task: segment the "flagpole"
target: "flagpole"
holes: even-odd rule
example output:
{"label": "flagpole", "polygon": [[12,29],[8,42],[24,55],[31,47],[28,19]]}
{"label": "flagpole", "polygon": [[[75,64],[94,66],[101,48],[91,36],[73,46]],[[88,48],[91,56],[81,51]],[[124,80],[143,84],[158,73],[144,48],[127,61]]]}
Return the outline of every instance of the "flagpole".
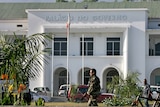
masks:
{"label": "flagpole", "polygon": [[52,35],[52,53],[51,51],[52,55],[51,53],[52,57],[52,69],[51,80],[52,82],[51,83],[52,95],[53,96],[54,95],[54,91],[52,90],[54,90],[53,83],[54,85],[53,81],[54,83],[53,78],[54,78],[53,75],[53,61],[54,49],[54,35]]}
{"label": "flagpole", "polygon": [[84,84],[84,34],[82,34],[82,84]]}
{"label": "flagpole", "polygon": [[70,30],[70,14],[68,14],[68,19],[67,24],[66,28],[67,26],[67,91],[68,93],[68,89],[69,79],[69,44]]}

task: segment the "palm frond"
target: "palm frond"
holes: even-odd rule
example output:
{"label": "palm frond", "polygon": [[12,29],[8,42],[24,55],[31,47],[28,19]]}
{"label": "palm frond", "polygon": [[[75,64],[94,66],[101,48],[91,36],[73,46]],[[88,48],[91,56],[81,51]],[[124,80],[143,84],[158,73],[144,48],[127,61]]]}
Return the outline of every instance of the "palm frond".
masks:
{"label": "palm frond", "polygon": [[0,35],[0,43],[1,49],[0,54],[2,57],[2,63],[0,63],[1,68],[0,69],[0,74],[4,73],[15,74],[17,75],[17,79],[23,80],[25,78],[36,79],[40,74],[43,69],[43,63],[47,63],[46,57],[43,51],[46,47],[48,45],[48,41],[52,40],[51,36],[44,33],[39,33],[29,36],[22,36],[20,37],[18,36],[14,33],[12,37],[7,35]]}

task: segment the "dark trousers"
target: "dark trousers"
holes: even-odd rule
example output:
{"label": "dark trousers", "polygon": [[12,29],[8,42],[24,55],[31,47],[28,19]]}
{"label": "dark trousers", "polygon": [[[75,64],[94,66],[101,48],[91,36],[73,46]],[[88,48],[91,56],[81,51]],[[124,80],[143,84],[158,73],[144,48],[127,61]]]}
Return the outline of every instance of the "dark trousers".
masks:
{"label": "dark trousers", "polygon": [[143,100],[145,101],[145,107],[149,107],[148,99]]}

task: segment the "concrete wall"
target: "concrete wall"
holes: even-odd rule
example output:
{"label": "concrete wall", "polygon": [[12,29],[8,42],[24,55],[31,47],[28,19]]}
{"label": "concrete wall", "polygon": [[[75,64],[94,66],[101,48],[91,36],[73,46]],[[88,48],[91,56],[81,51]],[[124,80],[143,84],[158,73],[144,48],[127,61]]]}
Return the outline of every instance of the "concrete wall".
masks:
{"label": "concrete wall", "polygon": [[[69,69],[71,72],[71,82],[77,84],[78,71],[81,69],[82,65],[79,49],[80,46],[79,39],[81,36],[83,34],[88,37],[92,36],[94,39],[94,56],[85,57],[85,67],[96,68],[98,72],[97,75],[102,77],[103,68],[104,69],[112,65],[119,69],[122,74],[123,74],[124,78],[127,76],[127,72],[129,71],[133,72],[137,71],[141,73],[140,79],[144,79],[147,75],[146,70],[146,37],[145,39],[146,34],[147,14],[146,9],[122,9],[100,10],[93,10],[88,9],[86,10],[27,10],[28,16],[28,22],[29,30],[28,34],[41,33],[46,32],[51,32],[55,35],[61,35],[65,38],[66,30],[66,24],[68,16],[68,13],[70,13],[71,29],[70,36],[69,65]],[[51,63],[47,65],[44,69],[48,73],[42,73],[39,79],[31,83],[31,88],[38,86],[49,86],[52,90],[52,86],[54,82],[51,75],[53,75],[55,69],[59,67],[63,67],[67,68],[66,61],[66,57],[54,57],[53,64],[53,72],[51,67]],[[107,56],[105,55],[105,51],[106,37],[112,37],[117,36],[121,38],[122,42],[121,43],[121,54],[119,57]],[[49,81],[45,78],[49,77]]]}

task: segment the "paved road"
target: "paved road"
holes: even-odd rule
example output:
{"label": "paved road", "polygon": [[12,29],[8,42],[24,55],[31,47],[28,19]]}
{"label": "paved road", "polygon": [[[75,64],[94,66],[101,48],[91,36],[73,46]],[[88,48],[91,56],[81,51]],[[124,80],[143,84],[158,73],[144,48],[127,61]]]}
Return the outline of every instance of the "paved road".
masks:
{"label": "paved road", "polygon": [[51,101],[56,102],[67,102],[67,98],[62,96],[53,96],[51,100]]}

